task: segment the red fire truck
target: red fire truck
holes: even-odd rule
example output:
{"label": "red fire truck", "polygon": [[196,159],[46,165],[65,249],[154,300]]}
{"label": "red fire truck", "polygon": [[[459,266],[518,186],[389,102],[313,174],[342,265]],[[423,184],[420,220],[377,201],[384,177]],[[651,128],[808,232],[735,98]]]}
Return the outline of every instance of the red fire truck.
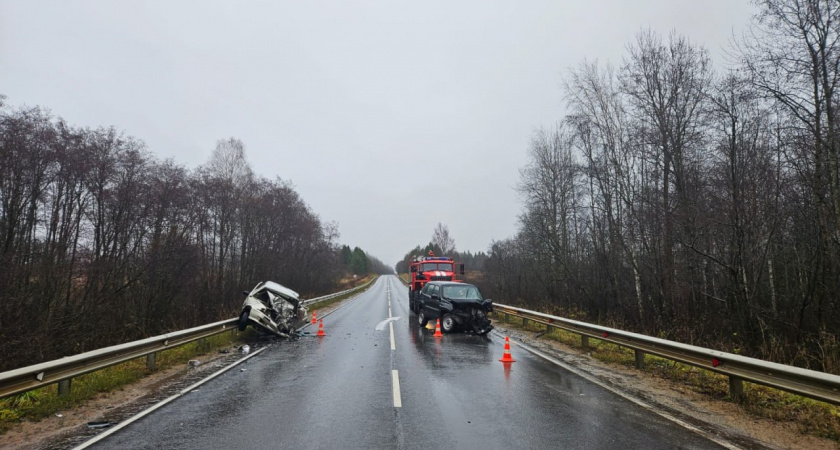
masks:
{"label": "red fire truck", "polygon": [[[430,251],[428,256],[417,256],[413,257],[410,263],[409,305],[412,312],[416,312],[416,299],[419,292],[428,281],[454,281],[458,282],[463,281],[456,279],[455,268],[455,263],[451,257],[437,257]],[[464,264],[459,264],[459,274],[464,275]]]}

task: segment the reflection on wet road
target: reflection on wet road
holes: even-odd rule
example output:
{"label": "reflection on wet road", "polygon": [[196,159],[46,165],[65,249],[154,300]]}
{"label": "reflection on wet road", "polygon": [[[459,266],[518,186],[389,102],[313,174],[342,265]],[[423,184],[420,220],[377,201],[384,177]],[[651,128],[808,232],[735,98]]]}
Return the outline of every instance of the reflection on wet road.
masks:
{"label": "reflection on wet road", "polygon": [[407,290],[395,276],[383,276],[367,291],[324,318],[325,338],[306,337],[296,341],[279,341],[256,357],[97,444],[94,448],[387,448],[422,449],[435,448],[721,448],[714,443],[562,369],[514,347],[516,363],[504,364],[498,361],[504,351],[501,337],[456,334],[433,337],[434,330],[419,327],[408,308]]}

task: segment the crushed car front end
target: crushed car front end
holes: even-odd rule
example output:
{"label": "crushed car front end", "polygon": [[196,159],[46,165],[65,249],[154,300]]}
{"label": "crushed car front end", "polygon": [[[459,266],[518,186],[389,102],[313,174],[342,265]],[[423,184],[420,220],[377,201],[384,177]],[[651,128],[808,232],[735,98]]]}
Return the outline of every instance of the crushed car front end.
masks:
{"label": "crushed car front end", "polygon": [[489,315],[492,310],[492,301],[488,300],[448,300],[452,307],[450,312],[458,325],[466,331],[471,331],[479,335],[483,335],[489,333],[493,328]]}
{"label": "crushed car front end", "polygon": [[289,337],[295,330],[295,324],[301,320],[306,314],[306,309],[301,303],[298,293],[275,282],[268,281],[259,283],[250,292],[246,291],[246,296],[239,320],[239,329],[244,330],[249,323],[262,331],[282,337]]}

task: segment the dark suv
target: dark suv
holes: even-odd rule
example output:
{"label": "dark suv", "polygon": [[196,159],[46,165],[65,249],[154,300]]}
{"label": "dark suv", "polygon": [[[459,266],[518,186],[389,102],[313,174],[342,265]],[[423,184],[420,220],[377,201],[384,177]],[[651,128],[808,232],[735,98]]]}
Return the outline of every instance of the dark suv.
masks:
{"label": "dark suv", "polygon": [[455,282],[433,281],[425,284],[418,297],[416,304],[418,323],[425,327],[429,320],[440,319],[442,331],[449,333],[461,329],[481,335],[485,334],[494,329],[487,315],[492,311],[492,300],[484,299],[476,286],[470,284]]}

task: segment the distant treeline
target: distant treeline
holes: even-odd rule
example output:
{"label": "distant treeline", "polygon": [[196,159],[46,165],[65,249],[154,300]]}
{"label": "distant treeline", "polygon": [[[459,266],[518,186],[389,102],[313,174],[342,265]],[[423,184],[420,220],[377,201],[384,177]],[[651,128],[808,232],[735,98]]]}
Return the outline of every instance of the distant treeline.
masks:
{"label": "distant treeline", "polygon": [[485,263],[488,258],[487,254],[483,252],[478,252],[474,254],[469,251],[463,252],[454,251],[446,252],[441,250],[431,243],[424,246],[417,246],[408,252],[395,266],[397,273],[407,273],[410,261],[414,256],[428,256],[429,251],[433,251],[436,256],[446,256],[451,257],[455,260],[456,264],[465,264],[465,270],[472,271],[482,271]]}
{"label": "distant treeline", "polygon": [[351,273],[357,275],[362,275],[370,273],[374,273],[382,275],[389,274],[393,274],[393,269],[385,264],[377,258],[367,254],[357,246],[352,251],[349,246],[345,245],[341,247],[341,259],[346,269]]}
{"label": "distant treeline", "polygon": [[474,254],[470,252],[458,252],[454,238],[451,236],[447,225],[438,223],[433,232],[432,237],[430,242],[424,246],[419,245],[407,252],[403,258],[395,264],[396,273],[407,273],[409,269],[409,264],[413,258],[423,256],[428,256],[430,251],[436,256],[453,258],[456,264],[464,264],[465,270],[472,271],[481,271],[488,257],[485,253],[481,252]]}
{"label": "distant treeline", "polygon": [[241,306],[242,292],[262,280],[274,280],[307,295],[330,292],[347,272],[340,258],[336,225],[322,222],[287,181],[257,177],[246,162],[243,144],[235,139],[220,140],[208,162],[192,171],[148,152],[143,143],[112,128],[76,128],[38,107],[14,109],[0,105],[0,355],[0,371],[235,316]]}
{"label": "distant treeline", "polygon": [[484,269],[485,293],[492,298],[628,328],[654,335],[833,372],[840,371],[840,165],[840,2],[823,0],[762,0],[750,33],[729,50],[737,65],[724,72],[714,73],[707,49],[674,32],[667,36],[644,30],[629,45],[620,67],[585,61],[567,75],[565,93],[569,114],[556,127],[534,133],[528,163],[521,171],[519,187],[524,208],[515,237],[493,243]]}

